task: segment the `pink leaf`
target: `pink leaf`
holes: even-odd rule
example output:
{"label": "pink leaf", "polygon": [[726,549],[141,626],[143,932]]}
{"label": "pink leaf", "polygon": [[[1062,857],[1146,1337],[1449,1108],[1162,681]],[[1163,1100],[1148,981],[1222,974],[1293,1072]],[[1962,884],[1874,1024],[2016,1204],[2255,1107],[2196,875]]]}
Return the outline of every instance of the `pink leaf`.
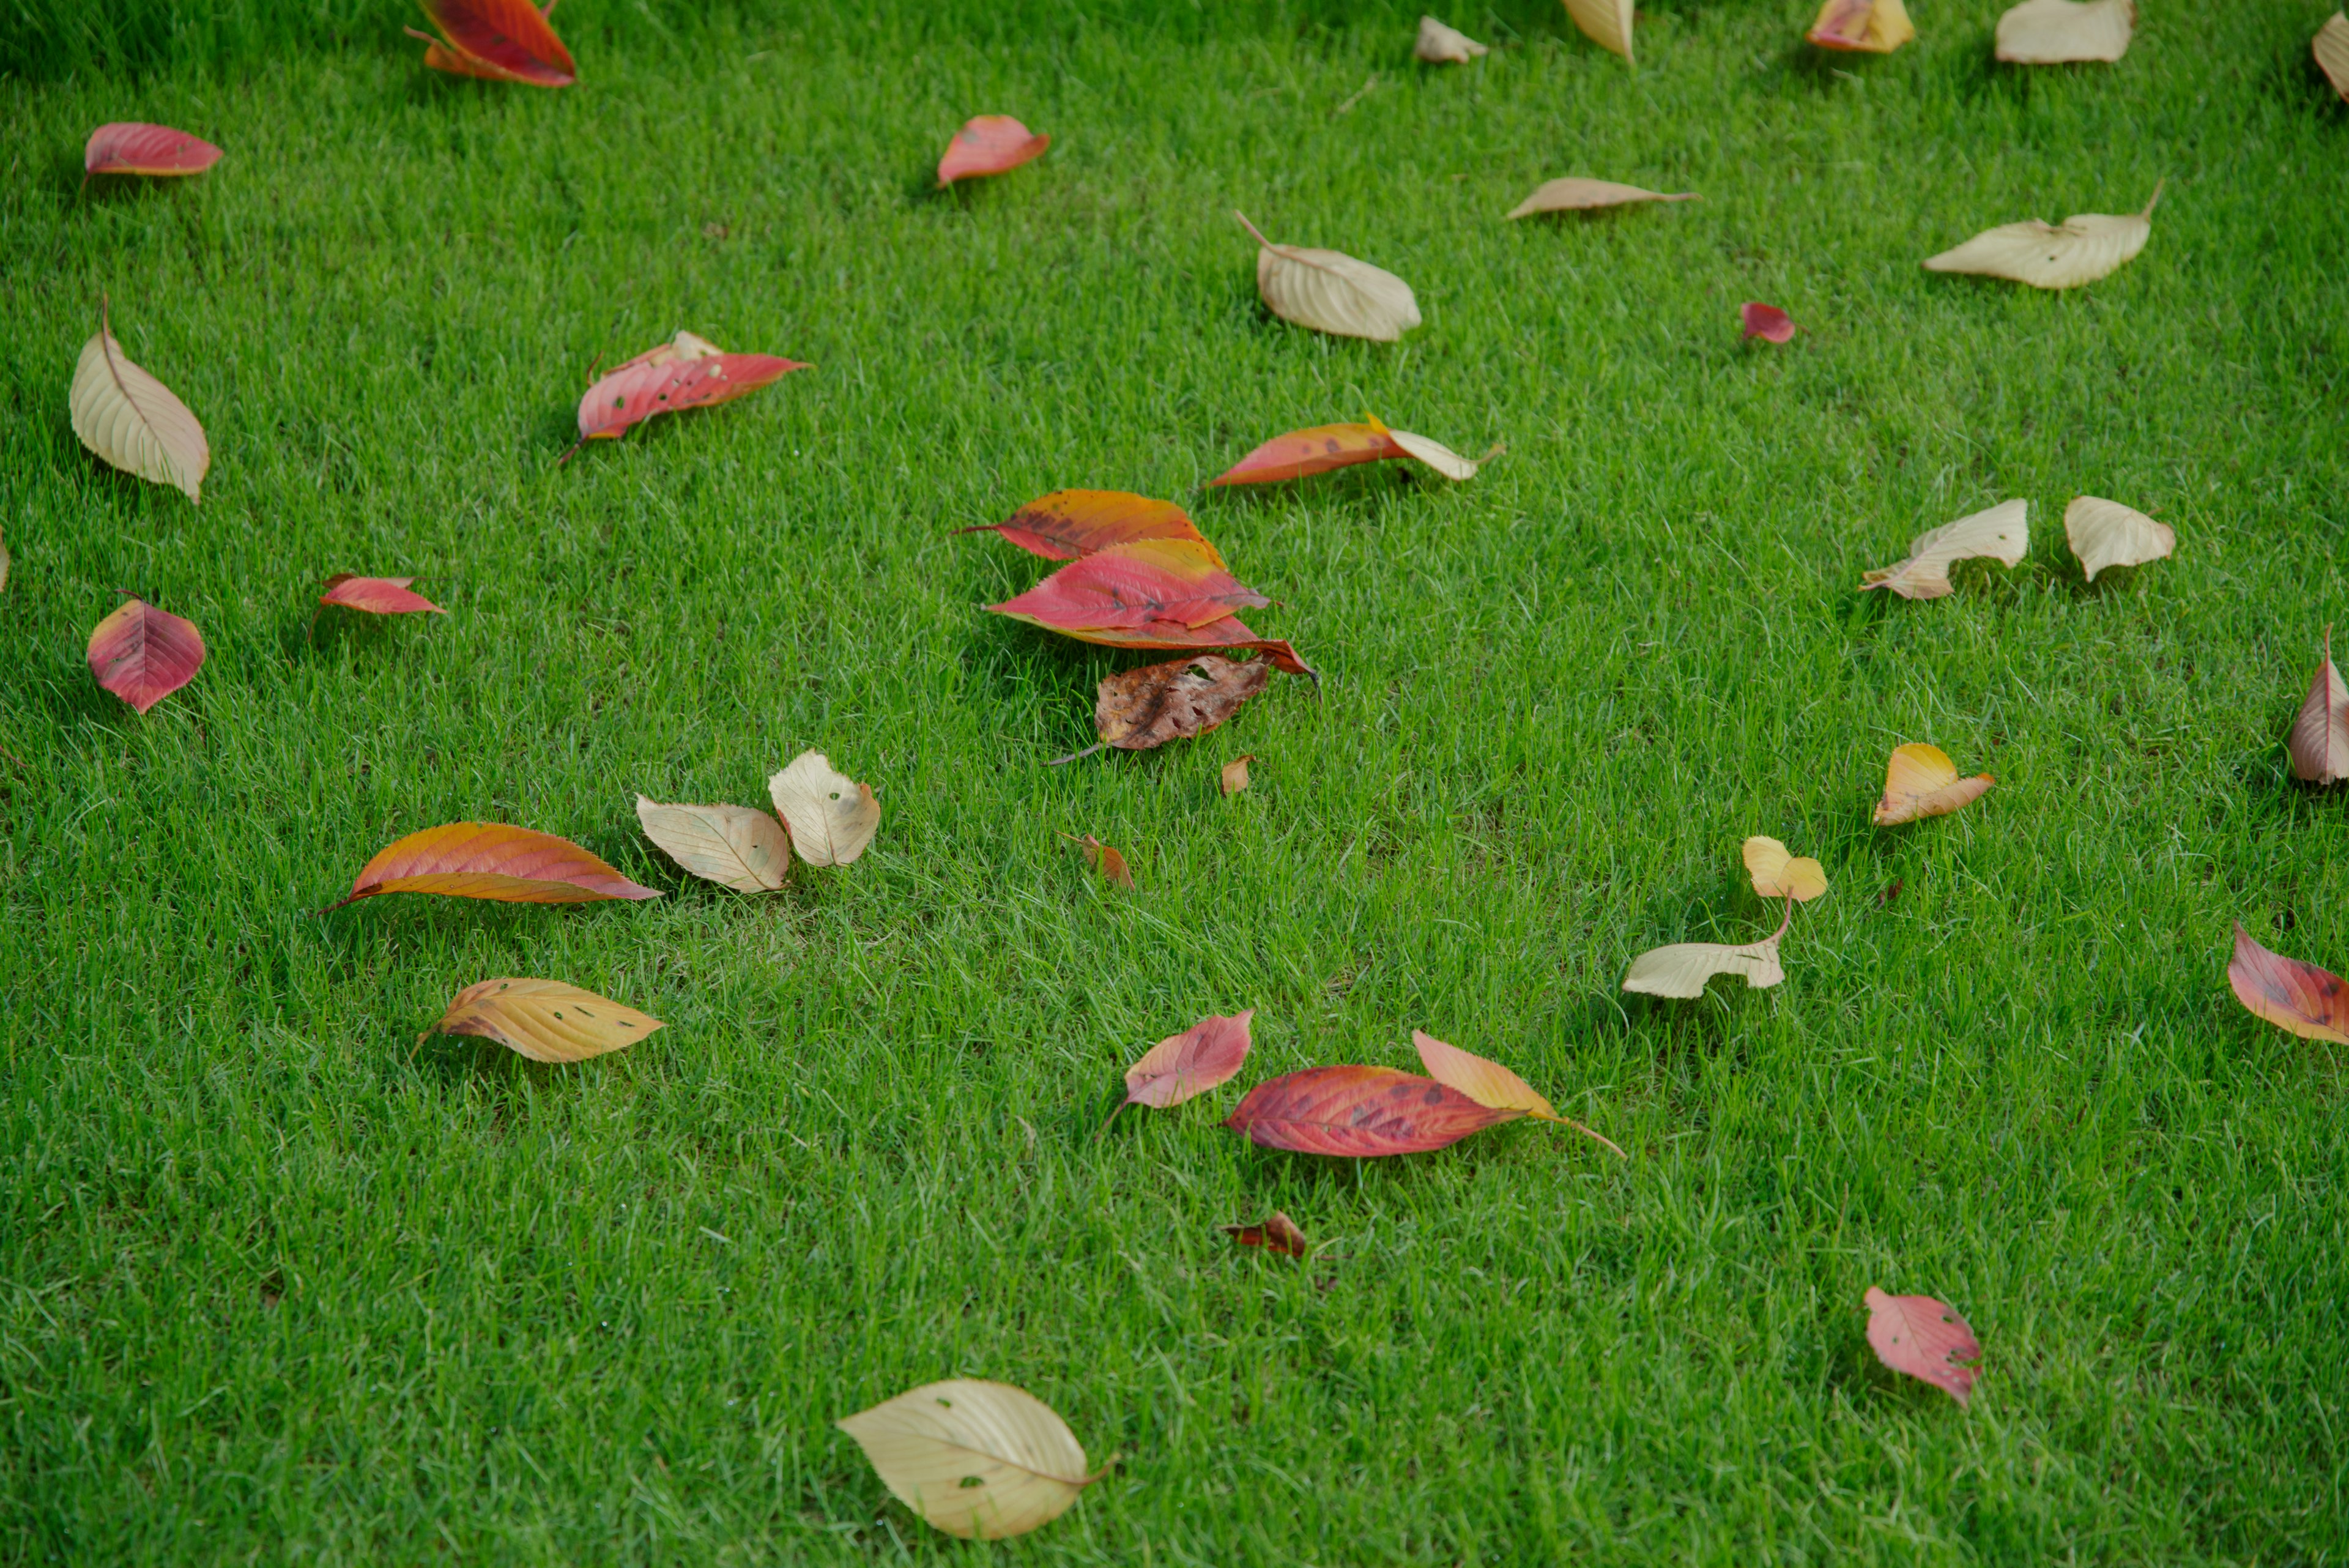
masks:
{"label": "pink leaf", "polygon": [[1251,1043],[1249,1024],[1254,1010],[1229,1016],[1211,1015],[1182,1033],[1164,1039],[1128,1069],[1124,1076],[1130,1091],[1126,1103],[1162,1107],[1172,1106],[1229,1080],[1245,1063]]}
{"label": "pink leaf", "polygon": [[206,651],[200,633],[193,623],[131,597],[101,621],[90,636],[87,650],[88,663],[98,683],[144,714],[163,698],[188,683],[205,660]]}
{"label": "pink leaf", "polygon": [[1743,337],[1746,339],[1759,337],[1775,344],[1789,342],[1797,329],[1796,325],[1785,312],[1773,306],[1758,302],[1747,302],[1742,306]]}
{"label": "pink leaf", "polygon": [[1864,1298],[1870,1314],[1866,1334],[1879,1360],[1889,1368],[1924,1380],[1948,1392],[1962,1407],[1966,1405],[1980,1368],[1960,1363],[1979,1360],[1982,1349],[1966,1322],[1943,1303],[1925,1295],[1894,1296],[1870,1286]]}
{"label": "pink leaf", "polygon": [[1009,116],[979,116],[969,120],[953,138],[937,168],[938,182],[942,188],[964,178],[1003,173],[1040,156],[1050,145],[1050,135],[1031,133],[1019,119]]}
{"label": "pink leaf", "polygon": [[85,147],[86,173],[179,176],[193,174],[209,169],[223,155],[221,149],[189,133],[161,125],[135,122],[115,122],[98,127]]}
{"label": "pink leaf", "polygon": [[325,581],[326,593],[319,597],[321,605],[336,605],[378,614],[429,612],[446,614],[440,607],[408,589],[414,577],[374,577],[338,572]]}

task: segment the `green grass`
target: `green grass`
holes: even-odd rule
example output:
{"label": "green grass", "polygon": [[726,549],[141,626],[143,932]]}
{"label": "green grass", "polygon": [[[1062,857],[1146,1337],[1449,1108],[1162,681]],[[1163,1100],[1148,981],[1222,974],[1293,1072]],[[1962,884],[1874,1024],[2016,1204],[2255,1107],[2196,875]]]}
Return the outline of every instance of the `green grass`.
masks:
{"label": "green grass", "polygon": [[[2341,1563],[2349,1532],[2342,1052],[2259,1023],[2225,990],[2231,919],[2293,955],[2349,967],[2349,808],[2289,780],[2280,742],[2327,619],[2349,620],[2343,109],[2305,60],[2330,0],[2148,12],[2119,67],[2015,72],[1988,60],[1997,0],[1918,6],[1921,39],[1885,60],[1814,56],[1807,4],[1649,5],[1632,73],[1535,0],[1448,17],[1503,48],[1474,68],[1415,68],[1410,8],[1004,10],[709,18],[570,0],[583,85],[554,95],[429,77],[390,16],[322,46],[6,85],[0,515],[16,568],[0,605],[1,1555],[20,1563]],[[968,526],[1064,485],[1179,498],[1327,680],[1285,681],[1207,740],[1070,765],[1110,656],[979,613],[1044,567]],[[1019,1544],[964,1549],[892,1502],[834,1417],[947,1375],[1019,1383],[1122,1465],[1066,1518]],[[1250,1082],[1330,1061],[1408,1064],[1414,1026],[1506,1062],[1634,1156],[1523,1124],[1428,1157],[1351,1166],[1260,1152],[1216,1124]],[[807,745],[881,789],[887,818],[866,858],[758,901],[685,880],[637,836],[631,798],[761,800],[765,775]],[[390,898],[316,917],[394,836],[468,817],[566,834],[671,896],[566,911]],[[95,464],[70,433],[65,389],[104,291],[122,343],[203,418],[216,453],[202,507]],[[585,375],[683,327],[817,365],[728,409],[667,419],[555,468]],[[500,973],[568,979],[668,1021],[631,1053],[563,1070],[419,1032],[462,985]],[[1834,891],[1796,914],[1783,988],[1657,1003],[1617,991],[1640,949],[1768,930],[1736,852],[1757,831],[1825,860]],[[1279,239],[1346,249],[1413,282],[1427,324],[1391,348],[1318,337],[1266,317],[1235,205]],[[2137,208],[2167,178],[2150,246],[2112,279],[2064,296],[1922,273],[1919,259],[1998,221]],[[1263,437],[1366,412],[1502,460],[1457,488],[1389,465],[1248,494],[1197,488]],[[81,649],[119,586],[199,622],[211,662],[144,721],[93,684]],[[2033,553],[1928,605],[1852,592],[1916,532],[2012,495],[2033,502]],[[1093,1137],[1133,1054],[1206,1013],[1251,1006],[1257,1045],[1234,1085]],[[1861,1336],[1868,1285],[1951,1300],[1988,1347],[1972,1409],[1878,1367]],[[113,117],[181,124],[229,149],[202,181],[78,190],[81,138]],[[2178,530],[2177,557],[2087,587],[2062,544],[2061,508],[2083,491],[2153,510]],[[1891,831],[1868,823],[1889,748],[1916,738],[2001,781],[1961,815]],[[1050,155],[1004,181],[936,195],[927,173],[953,126],[994,110],[1054,133]],[[1704,202],[1578,223],[1497,221],[1537,180],[1572,171],[1704,192]],[[333,571],[414,574],[448,619],[305,624]],[[1309,1268],[1233,1248],[1216,1228],[1281,1207],[1330,1251]],[[1808,329],[1784,350],[1738,344],[1741,300],[1781,304]],[[1102,889],[1061,834],[1123,846],[1140,889]],[[1247,750],[1257,785],[1224,801],[1216,770]]]}

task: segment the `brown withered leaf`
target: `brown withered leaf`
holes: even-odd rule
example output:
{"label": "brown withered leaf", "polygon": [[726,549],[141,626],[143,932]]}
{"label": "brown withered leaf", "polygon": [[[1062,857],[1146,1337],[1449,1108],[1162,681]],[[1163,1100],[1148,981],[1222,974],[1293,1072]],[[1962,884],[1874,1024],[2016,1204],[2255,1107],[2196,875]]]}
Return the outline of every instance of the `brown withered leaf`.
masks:
{"label": "brown withered leaf", "polygon": [[1125,860],[1118,850],[1103,844],[1090,834],[1079,836],[1063,836],[1082,846],[1089,866],[1113,885],[1131,890],[1134,886],[1134,881]]}
{"label": "brown withered leaf", "polygon": [[1216,728],[1267,686],[1273,668],[1268,659],[1237,660],[1216,654],[1204,654],[1131,670],[1104,678],[1098,686],[1096,727],[1102,742],[1121,750],[1149,750],[1174,739],[1193,737]]}
{"label": "brown withered leaf", "polygon": [[1242,1245],[1264,1248],[1272,1252],[1298,1258],[1309,1256],[1310,1244],[1292,1220],[1282,1211],[1274,1210],[1268,1218],[1257,1224],[1224,1226],[1220,1228]]}

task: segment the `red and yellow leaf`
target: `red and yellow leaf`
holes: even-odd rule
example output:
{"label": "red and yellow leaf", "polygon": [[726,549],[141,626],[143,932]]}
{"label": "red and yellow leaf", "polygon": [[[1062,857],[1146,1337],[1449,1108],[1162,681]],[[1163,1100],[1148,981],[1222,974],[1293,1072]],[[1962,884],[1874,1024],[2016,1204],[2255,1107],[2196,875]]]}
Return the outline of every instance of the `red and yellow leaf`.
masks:
{"label": "red and yellow leaf", "polygon": [[2316,965],[2282,956],[2258,943],[2239,922],[2235,928],[2235,946],[2228,974],[2231,989],[2243,1006],[2256,1015],[2302,1037],[2349,1045],[2349,982]]}
{"label": "red and yellow leaf", "polygon": [[1925,1295],[1894,1296],[1870,1286],[1864,1298],[1870,1314],[1866,1334],[1879,1360],[1889,1368],[1923,1380],[1947,1391],[1961,1407],[1967,1404],[1980,1368],[1960,1363],[1976,1361],[1982,1352],[1966,1321],[1943,1303]]}
{"label": "red and yellow leaf", "polygon": [[721,403],[752,391],[807,365],[774,356],[711,352],[688,356],[666,344],[622,365],[595,382],[583,397],[577,412],[580,440],[616,439],[637,423],[660,413]]}
{"label": "red and yellow leaf", "polygon": [[1050,144],[1050,135],[1031,133],[1019,119],[1009,116],[979,116],[969,120],[953,137],[936,169],[941,188],[965,178],[1003,173],[1040,157]]}
{"label": "red and yellow leaf", "polygon": [[1225,1123],[1261,1146],[1288,1151],[1351,1157],[1387,1156],[1439,1149],[1491,1126],[1525,1116],[1524,1110],[1482,1106],[1457,1090],[1432,1080],[1383,1066],[1344,1065],[1306,1069],[1267,1081],[1250,1091]]}
{"label": "red and yellow leaf", "polygon": [[1223,561],[1185,513],[1174,504],[1130,493],[1064,489],[1026,504],[1003,523],[960,529],[957,533],[992,531],[1025,551],[1050,560],[1073,560],[1116,545],[1151,541],[1191,541],[1203,547],[1219,567]]}
{"label": "red and yellow leaf", "polygon": [[89,668],[100,686],[123,699],[142,715],[166,696],[188,683],[204,662],[206,650],[199,629],[191,622],[131,597],[107,617],[94,628],[86,649]]}
{"label": "red and yellow leaf", "polygon": [[445,51],[438,44],[427,50],[427,66],[466,75],[550,88],[569,87],[576,80],[574,62],[543,13],[527,0],[420,0],[423,10],[447,40]]}
{"label": "red and yellow leaf", "polygon": [[459,822],[414,833],[384,848],[366,865],[343,904],[387,893],[417,892],[520,903],[561,904],[616,899],[645,899],[661,897],[660,891],[636,885],[594,854],[559,836],[506,825]]}
{"label": "red and yellow leaf", "polygon": [[408,588],[414,577],[372,577],[337,572],[323,584],[327,591],[319,597],[321,605],[336,605],[378,614],[396,614],[426,612],[446,614],[444,609]]}
{"label": "red and yellow leaf", "polygon": [[1208,483],[1211,486],[1274,483],[1313,475],[1344,466],[1407,456],[1404,449],[1392,439],[1388,428],[1374,419],[1365,423],[1333,424],[1297,431],[1278,436],[1253,450],[1230,470]]}
{"label": "red and yellow leaf", "polygon": [[1112,546],[1074,560],[1024,594],[988,608],[1053,630],[1071,632],[1112,628],[1137,629],[1158,621],[1195,629],[1230,616],[1238,608],[1267,606],[1272,601],[1231,576],[1212,547],[1205,541],[1150,540]]}
{"label": "red and yellow leaf", "polygon": [[209,169],[223,156],[222,149],[191,134],[166,126],[138,122],[116,122],[99,126],[89,137],[85,150],[85,168],[88,174],[119,174],[165,177],[192,175]]}
{"label": "red and yellow leaf", "polygon": [[1127,1104],[1170,1107],[1227,1081],[1244,1066],[1251,1044],[1249,1025],[1253,1009],[1233,1016],[1211,1015],[1181,1033],[1162,1041],[1126,1071]]}

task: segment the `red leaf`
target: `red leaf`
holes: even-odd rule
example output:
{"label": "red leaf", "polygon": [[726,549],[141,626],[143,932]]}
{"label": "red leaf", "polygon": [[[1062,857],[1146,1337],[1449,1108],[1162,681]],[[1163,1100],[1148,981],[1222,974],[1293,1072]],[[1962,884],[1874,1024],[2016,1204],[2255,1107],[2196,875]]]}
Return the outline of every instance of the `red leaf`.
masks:
{"label": "red leaf", "polygon": [[506,825],[460,822],[410,834],[378,853],[362,870],[343,904],[386,893],[412,891],[512,902],[552,904],[658,898],[661,892],[635,884],[592,853],[562,837]]}
{"label": "red leaf", "polygon": [[1137,629],[1162,620],[1195,629],[1232,615],[1237,607],[1268,606],[1271,601],[1231,576],[1212,547],[1204,542],[1175,539],[1113,545],[1071,562],[1026,593],[988,608],[1050,629],[1070,632],[1111,628]]}
{"label": "red leaf", "polygon": [[764,354],[712,353],[693,358],[652,358],[663,351],[657,349],[624,364],[595,383],[583,397],[578,411],[580,439],[616,439],[636,423],[660,413],[724,402],[769,384],[793,370],[811,368],[804,364]]}
{"label": "red leaf", "polygon": [[1747,302],[1742,306],[1743,337],[1746,339],[1759,337],[1775,344],[1789,342],[1797,329],[1795,324],[1788,315],[1775,306],[1758,302]]}
{"label": "red leaf", "polygon": [[1261,1146],[1297,1152],[1360,1157],[1393,1155],[1437,1149],[1495,1124],[1523,1116],[1523,1110],[1487,1107],[1433,1080],[1384,1067],[1345,1065],[1296,1071],[1256,1086],[1225,1123]]}
{"label": "red leaf", "polygon": [[1275,667],[1288,673],[1318,678],[1318,672],[1304,663],[1288,640],[1259,639],[1236,616],[1227,616],[1200,628],[1186,628],[1174,621],[1152,621],[1137,628],[1049,628],[1078,640],[1102,646],[1148,649],[1232,650],[1247,649],[1264,652]]}
{"label": "red leaf", "polygon": [[1242,1245],[1261,1247],[1277,1253],[1303,1259],[1309,1253],[1310,1246],[1301,1231],[1285,1212],[1276,1210],[1261,1224],[1226,1226],[1221,1229]]}
{"label": "red leaf", "polygon": [[1980,1369],[1959,1362],[1978,1360],[1982,1348],[1965,1321],[1943,1303],[1926,1295],[1893,1296],[1871,1286],[1864,1298],[1870,1314],[1866,1334],[1879,1360],[1889,1368],[1923,1380],[1945,1390],[1964,1407]]}
{"label": "red leaf", "polygon": [[1374,420],[1365,423],[1334,424],[1288,432],[1258,446],[1226,472],[1209,483],[1210,486],[1280,482],[1312,475],[1344,466],[1408,456],[1403,448],[1393,441],[1384,425]]}
{"label": "red leaf", "polygon": [[165,126],[137,122],[116,122],[99,126],[89,137],[85,152],[86,172],[160,176],[187,176],[209,169],[223,155],[221,149],[189,133]]}
{"label": "red leaf", "polygon": [[427,65],[467,75],[553,88],[570,86],[575,81],[575,63],[543,14],[526,0],[421,0],[423,10],[442,33],[457,59],[448,59],[438,47],[428,49]]}
{"label": "red leaf", "polygon": [[1130,1092],[1125,1103],[1162,1107],[1172,1106],[1226,1082],[1244,1065],[1251,1043],[1249,1025],[1253,1009],[1234,1016],[1211,1015],[1182,1033],[1164,1039],[1128,1069],[1124,1076]]}
{"label": "red leaf", "polygon": [[191,622],[131,597],[103,619],[92,631],[87,649],[88,666],[98,683],[144,714],[163,698],[188,683],[204,662],[206,650],[199,629]]}
{"label": "red leaf", "polygon": [[1052,560],[1072,560],[1119,545],[1157,540],[1195,541],[1221,566],[1222,560],[1184,512],[1174,504],[1124,492],[1065,490],[1045,495],[1024,505],[1004,523],[960,529],[957,533],[996,531],[1004,539],[1032,554]]}
{"label": "red leaf", "polygon": [[381,614],[428,612],[446,614],[446,610],[408,589],[414,577],[374,577],[337,572],[323,584],[327,590],[318,600],[323,605],[336,605]]}
{"label": "red leaf", "polygon": [[938,182],[941,188],[964,178],[1003,173],[1040,156],[1050,145],[1050,136],[1031,133],[1020,121],[1009,116],[979,116],[969,120],[953,138],[937,168]]}
{"label": "red leaf", "polygon": [[2235,948],[2228,973],[2231,989],[2243,1006],[2255,1014],[2302,1037],[2349,1044],[2349,982],[2313,964],[2282,956],[2258,943],[2239,922],[2235,928]]}

